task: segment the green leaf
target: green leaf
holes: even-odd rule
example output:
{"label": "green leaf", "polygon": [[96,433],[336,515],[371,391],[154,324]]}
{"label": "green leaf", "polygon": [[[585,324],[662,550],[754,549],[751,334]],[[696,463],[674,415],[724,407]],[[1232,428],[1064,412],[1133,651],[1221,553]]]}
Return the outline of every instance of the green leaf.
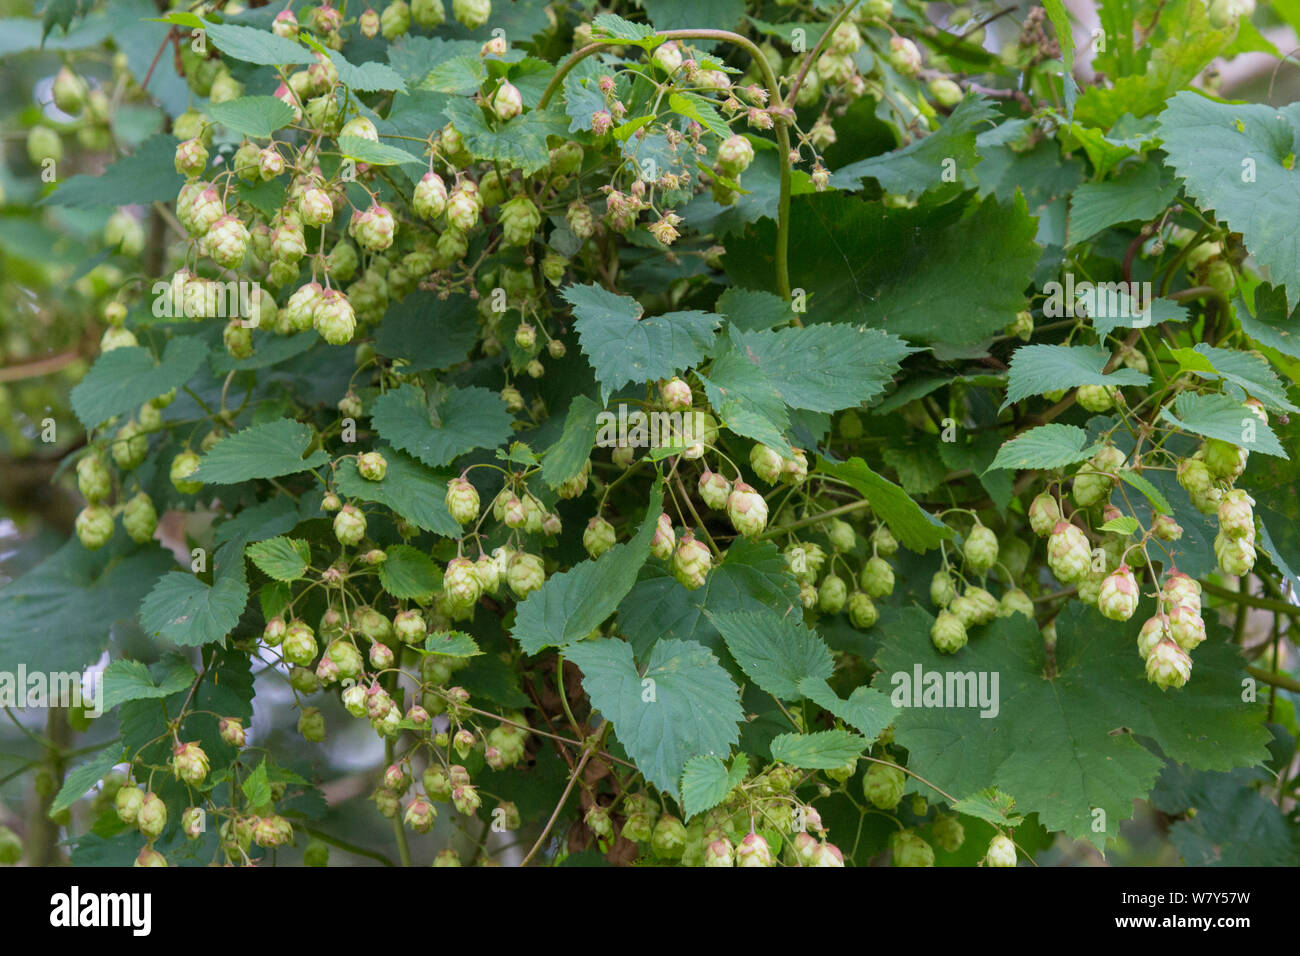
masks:
{"label": "green leaf", "polygon": [[148,633],[160,636],[179,646],[195,646],[222,641],[238,623],[249,596],[242,555],[238,548],[224,544],[213,556],[213,585],[208,585],[191,572],[173,571],[163,576],[145,598],[140,607],[140,625]]}
{"label": "green leaf", "polygon": [[409,372],[448,369],[466,360],[477,341],[476,311],[473,301],[466,295],[453,295],[444,301],[432,292],[419,290],[390,305],[375,336],[375,348],[382,356],[405,359]]}
{"label": "green leaf", "polygon": [[565,111],[570,120],[568,132],[590,131],[593,127],[593,118],[595,114],[606,109],[605,95],[599,88],[595,77],[581,76],[571,72],[565,79],[563,83]]}
{"label": "green leaf", "polygon": [[60,205],[80,209],[89,209],[174,200],[186,180],[174,169],[175,141],[171,136],[159,134],[140,144],[132,154],[114,162],[98,175],[77,174],[63,180],[43,201],[52,205]]}
{"label": "green leaf", "polygon": [[780,325],[788,325],[795,315],[789,304],[774,294],[756,290],[733,287],[724,290],[715,307],[716,311],[725,317],[729,325],[743,331],[764,331]]}
{"label": "green leaf", "polygon": [[372,424],[381,437],[396,447],[409,453],[425,464],[435,468],[448,465],[461,455],[478,448],[495,448],[511,436],[512,418],[499,394],[480,387],[449,388],[432,415],[424,391],[409,383],[387,392],[376,400],[371,411]]}
{"label": "green leaf", "polygon": [[850,190],[861,189],[866,178],[875,179],[884,191],[915,197],[931,189],[951,183],[954,193],[962,187],[946,174],[950,171],[971,169],[980,161],[976,146],[977,127],[992,123],[999,115],[992,99],[978,95],[968,95],[943,122],[939,129],[896,150],[852,163],[837,170],[832,175],[830,183],[835,189]]}
{"label": "green leaf", "polygon": [[806,734],[786,733],[775,738],[771,744],[772,759],[802,769],[838,769],[861,756],[870,743],[863,737],[841,729],[835,729]]}
{"label": "green leaf", "polygon": [[876,473],[861,458],[853,457],[842,463],[834,463],[819,456],[817,470],[846,481],[866,498],[875,514],[888,525],[891,531],[904,546],[914,551],[923,552],[952,537],[952,529],[924,510],[899,487]]}
{"label": "green leaf", "polygon": [[1263,283],[1255,288],[1253,304],[1249,305],[1238,298],[1236,312],[1243,330],[1258,343],[1275,349],[1292,358],[1300,358],[1300,305],[1293,309],[1288,306],[1286,289]]}
{"label": "green leaf", "polygon": [[[745,15],[746,3],[742,0],[696,0],[687,4],[677,0],[637,0],[656,30],[693,29],[705,24],[712,28],[729,30],[735,28]],[[691,41],[707,48],[708,43],[701,41]]]}
{"label": "green leaf", "polygon": [[330,462],[330,454],[320,449],[303,458],[313,439],[313,433],[308,425],[287,418],[248,427],[221,439],[202,457],[198,470],[191,478],[210,484],[233,484],[257,478],[264,479],[302,472]]}
{"label": "green leaf", "polygon": [[610,13],[601,13],[592,20],[592,27],[596,30],[615,38],[630,41],[638,41],[647,39],[654,35],[654,29],[644,24],[633,23],[620,16]]}
{"label": "green leaf", "polygon": [[427,653],[431,653],[463,658],[477,656],[483,653],[473,638],[461,631],[449,631],[451,632],[430,633],[426,639],[424,649]]}
{"label": "green leaf", "polygon": [[114,740],[89,761],[79,766],[67,774],[59,791],[49,808],[48,815],[53,818],[69,808],[92,788],[122,760],[123,750],[120,741]]}
{"label": "green leaf", "polygon": [[389,464],[384,480],[376,482],[361,478],[354,459],[346,458],[340,461],[335,471],[336,489],[345,498],[374,502],[389,508],[402,518],[423,529],[445,537],[460,537],[462,530],[449,513],[446,506],[447,477],[437,474],[408,456],[385,445],[375,448]]}
{"label": "green leaf", "polygon": [[627,384],[666,378],[699,362],[711,344],[722,317],[710,313],[693,311],[643,317],[643,308],[634,298],[614,294],[594,284],[567,287],[562,294],[572,307],[581,346],[593,366],[607,402],[610,393]]}
{"label": "green leaf", "polygon": [[598,418],[604,408],[584,395],[577,395],[571,402],[566,415],[561,436],[547,451],[543,459],[542,478],[553,490],[576,475],[588,459],[595,442]]}
{"label": "green leaf", "polygon": [[169,656],[156,665],[162,676],[156,680],[148,666],[139,661],[123,659],[113,660],[103,674],[101,709],[106,713],[124,702],[139,699],[163,699],[190,687],[196,676],[194,669],[183,657]]}
{"label": "green leaf", "polygon": [[731,134],[725,119],[718,112],[711,101],[697,94],[685,94],[671,93],[669,97],[669,109],[697,123],[715,135],[724,138]]}
{"label": "green leaf", "polygon": [[1288,222],[1300,209],[1300,184],[1287,164],[1300,128],[1300,103],[1279,108],[1263,105],[1217,103],[1197,93],[1184,91],[1173,98],[1160,118],[1160,131],[1170,163],[1184,182],[1185,191],[1203,208],[1211,209],[1244,239],[1245,244],[1276,285],[1285,286],[1288,305],[1294,305],[1300,297],[1300,238]]}
{"label": "green leaf", "polygon": [[785,568],[784,560],[773,543],[739,539],[730,544],[721,563],[710,569],[703,587],[694,591],[685,590],[668,572],[653,564],[648,564],[619,607],[619,626],[641,658],[660,637],[697,641],[722,656],[726,645],[706,612],[718,614],[734,611],[757,610],[783,615],[799,606],[798,586]]}
{"label": "green leaf", "polygon": [[310,563],[310,545],[306,541],[280,536],[245,546],[245,553],[263,573],[275,580],[289,582],[301,579]]}
{"label": "green leaf", "polygon": [[291,124],[294,119],[293,108],[279,98],[272,96],[246,96],[234,100],[209,104],[207,111],[210,118],[233,132],[260,139],[271,137],[274,132]]}
{"label": "green leaf", "polygon": [[899,712],[887,696],[866,685],[857,686],[846,701],[840,698],[825,680],[809,677],[800,680],[796,685],[798,692],[859,731],[871,742],[895,721]]}
{"label": "green leaf", "polygon": [[316,61],[311,50],[288,39],[280,37],[269,31],[235,24],[205,23],[204,28],[207,35],[221,52],[235,59],[258,65],[281,65],[310,64]]}
{"label": "green leaf", "polygon": [[1152,505],[1158,514],[1172,514],[1173,510],[1163,493],[1157,488],[1144,476],[1134,471],[1123,470],[1118,473],[1119,478],[1142,493]]}
{"label": "green leaf", "polygon": [[[948,203],[937,208],[887,209],[883,204],[852,199],[838,193],[796,196],[791,208],[789,255],[791,286],[807,290],[810,307],[804,323],[864,324],[919,343],[936,342],[951,346],[974,343],[1001,332],[1010,317],[1026,307],[1025,293],[1042,252],[1034,240],[1038,220],[1030,215],[1023,196],[1002,204],[990,198],[976,204]],[[768,219],[752,225],[741,239],[728,242],[723,264],[734,285],[775,291],[773,254],[777,227]]]}
{"label": "green leaf", "polygon": [[823,412],[832,412],[858,405],[878,396],[890,382],[902,359],[916,350],[897,337],[878,330],[842,325],[816,325],[808,327],[755,332],[731,332],[733,347],[761,369],[785,402],[791,407]]}
{"label": "green leaf", "polygon": [[725,800],[729,793],[743,782],[748,771],[748,757],[742,753],[734,759],[732,768],[728,769],[720,757],[709,755],[694,756],[686,762],[682,776],[681,790],[683,813],[686,821],[717,806]]}
{"label": "green leaf", "polygon": [[645,517],[638,531],[629,541],[616,544],[599,558],[582,561],[565,571],[551,576],[540,589],[529,594],[517,608],[513,634],[526,654],[537,654],[547,646],[564,647],[585,637],[611,614],[635,584],[638,572],[649,556],[651,543],[663,505],[663,487],[660,479],[652,489]]}
{"label": "green leaf", "polygon": [[1247,449],[1252,452],[1260,452],[1285,459],[1289,457],[1278,441],[1270,426],[1260,421],[1242,401],[1223,394],[1203,394],[1183,392],[1176,397],[1172,409],[1167,405],[1160,411],[1162,419],[1186,431],[1209,438],[1216,438]]}
{"label": "green leaf", "polygon": [[1013,798],[994,787],[990,787],[980,792],[959,800],[951,806],[954,812],[986,821],[998,827],[1015,828],[1023,822],[1023,817],[1013,813],[1015,802]]}
{"label": "green leaf", "polygon": [[31,672],[78,672],[96,661],[108,646],[110,630],[117,621],[133,618],[140,601],[160,576],[175,563],[171,554],[152,544],[142,548],[134,544],[121,529],[108,544],[91,553],[75,539],[67,542],[46,560],[0,589],[0,671],[14,673],[21,663]]}
{"label": "green leaf", "polygon": [[648,782],[677,799],[678,783],[688,760],[695,755],[727,755],[740,738],[738,726],[743,717],[737,688],[711,652],[700,644],[662,638],[652,649],[643,674],[636,669],[632,646],[622,641],[600,638],[578,642],[566,649],[565,656],[583,671],[583,685],[595,710],[612,723],[617,738]]}
{"label": "green leaf", "polygon": [[1098,530],[1103,533],[1112,533],[1124,536],[1130,536],[1139,530],[1140,526],[1137,520],[1131,516],[1123,515],[1104,523]]}
{"label": "green leaf", "polygon": [[1043,0],[1043,6],[1051,21],[1056,34],[1058,45],[1065,68],[1065,75],[1070,77],[1074,68],[1074,44],[1073,31],[1069,15],[1062,0]]}
{"label": "green leaf", "polygon": [[198,335],[173,338],[168,342],[161,362],[156,362],[148,350],[141,347],[124,347],[101,353],[83,379],[71,392],[71,406],[83,425],[90,429],[112,417],[137,410],[146,402],[184,384],[197,372],[208,352],[208,347]]}
{"label": "green leaf", "polygon": [[1085,385],[1120,386],[1144,385],[1150,382],[1149,376],[1134,369],[1121,368],[1104,375],[1102,370],[1111,358],[1110,351],[1100,346],[1021,345],[1012,356],[1007,386],[1007,396],[1001,407],[1005,408],[1028,397]]}
{"label": "green leaf", "polygon": [[398,544],[389,547],[386,552],[387,559],[378,566],[380,583],[386,592],[400,599],[425,599],[431,596],[441,584],[441,573],[431,558],[410,545]]}
{"label": "green leaf", "polygon": [[413,163],[423,166],[425,161],[404,149],[367,139],[363,137],[347,135],[339,138],[338,143],[339,151],[345,156],[372,165],[398,165],[406,163]]}
{"label": "green leaf", "polygon": [[[1054,669],[1049,669],[1038,625],[1020,615],[998,619],[956,656],[941,655],[928,640],[932,618],[918,607],[881,615],[877,686],[904,707],[895,725],[895,743],[908,751],[908,768],[948,793],[968,794],[994,786],[1014,797],[1019,812],[1036,813],[1045,826],[1103,849],[1133,812],[1133,802],[1148,795],[1165,760],[1140,745],[1139,738],[1151,738],[1169,759],[1201,769],[1225,770],[1266,759],[1269,732],[1263,727],[1261,705],[1241,701],[1244,660],[1213,620],[1206,621],[1213,634],[1196,652],[1193,681],[1184,689],[1162,692],[1148,681],[1134,648],[1139,628],[1155,607],[1146,599],[1132,619],[1122,624],[1105,622],[1096,611],[1071,600],[1058,616]],[[982,718],[980,706],[918,706],[916,675],[923,690],[933,674],[941,689],[951,675],[985,675],[989,691],[996,674],[996,718]],[[1097,808],[1105,810],[1105,829],[1094,829]]]}
{"label": "green leaf", "polygon": [[1182,369],[1191,371],[1203,379],[1229,381],[1241,388],[1247,395],[1276,410],[1291,412],[1300,411],[1286,396],[1286,388],[1272,368],[1267,359],[1260,355],[1238,350],[1217,348],[1204,343],[1199,343],[1193,348],[1170,349]]}
{"label": "green leaf", "polygon": [[241,790],[250,807],[255,809],[269,805],[272,801],[272,793],[267,774],[267,763],[265,757],[257,768],[241,782]]}
{"label": "green leaf", "polygon": [[712,362],[708,375],[698,374],[711,407],[716,411],[722,425],[737,434],[765,444],[787,455],[793,455],[793,448],[785,436],[790,426],[789,410],[775,383],[769,380],[763,369],[733,344]]}
{"label": "green leaf", "polygon": [[775,615],[769,610],[710,614],[711,621],[721,634],[733,657],[747,676],[768,693],[787,701],[796,701],[802,697],[797,685],[803,679],[828,679],[834,671],[834,664],[829,649],[817,633],[804,625],[802,619]]}
{"label": "green leaf", "polygon": [[1099,444],[1088,445],[1087,431],[1079,427],[1054,423],[1050,423],[1032,428],[1009,440],[1002,445],[988,470],[1003,469],[1051,469],[1060,468],[1089,458],[1100,448]]}
{"label": "green leaf", "polygon": [[[1075,105],[1074,118],[1088,125],[1108,129],[1126,114],[1141,117],[1159,113],[1169,98],[1189,84],[1227,45],[1234,33],[1231,28],[1219,31],[1209,30],[1205,4],[1199,0],[1172,0],[1160,8],[1160,16],[1151,20],[1156,32],[1142,35],[1143,44],[1152,51],[1144,73],[1118,78],[1111,87],[1093,86],[1082,94]],[[1240,172],[1239,155],[1232,161],[1236,171]],[[1170,121],[1167,109],[1161,118],[1162,125]],[[1131,21],[1123,26],[1125,33],[1132,29]],[[1200,94],[1184,93],[1179,95],[1199,97]]]}
{"label": "green leaf", "polygon": [[1172,824],[1168,837],[1188,866],[1300,866],[1300,839],[1277,806],[1257,789],[1259,782],[1271,780],[1271,775],[1260,768],[1240,769],[1230,773],[1196,771],[1170,764],[1166,768],[1152,795],[1152,806],[1171,816],[1186,816]]}
{"label": "green leaf", "polygon": [[326,50],[328,55],[337,69],[340,83],[352,91],[373,92],[385,91],[408,92],[403,79],[394,69],[386,64],[371,60],[356,67],[339,52],[334,50]]}
{"label": "green leaf", "polygon": [[550,110],[533,110],[520,115],[494,129],[488,123],[480,107],[468,99],[456,97],[444,107],[447,118],[461,134],[466,149],[474,159],[497,162],[507,166],[519,168],[524,175],[530,175],[547,166],[550,157],[547,141],[547,135],[566,137],[569,125],[567,115]]}
{"label": "green leaf", "polygon": [[1068,228],[1069,246],[1087,241],[1109,227],[1120,223],[1153,220],[1177,197],[1177,185],[1171,177],[1165,176],[1159,163],[1149,162],[1130,165],[1109,181],[1084,183],[1075,190],[1070,202],[1070,215]]}

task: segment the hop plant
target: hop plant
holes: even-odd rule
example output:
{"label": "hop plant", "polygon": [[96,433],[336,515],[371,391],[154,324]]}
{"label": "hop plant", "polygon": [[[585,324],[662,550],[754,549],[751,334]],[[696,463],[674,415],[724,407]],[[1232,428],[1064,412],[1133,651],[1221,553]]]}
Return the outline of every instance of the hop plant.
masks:
{"label": "hop plant", "polygon": [[944,608],[949,606],[956,596],[955,586],[950,575],[942,570],[935,573],[932,577],[930,585],[930,594],[931,600],[937,607]]}
{"label": "hop plant", "polygon": [[480,500],[477,491],[471,483],[462,476],[452,479],[449,483],[445,498],[445,504],[453,519],[463,526],[468,525],[477,520],[480,509]]}
{"label": "hop plant", "polygon": [[998,834],[991,839],[984,858],[984,865],[992,867],[1015,867],[1017,860],[1017,852],[1014,844],[1006,835]]}
{"label": "hop plant", "polygon": [[1136,609],[1140,595],[1135,577],[1126,564],[1121,564],[1118,569],[1106,577],[1101,585],[1097,600],[1098,609],[1102,615],[1113,620],[1124,621],[1131,618]]}
{"label": "hop plant", "polygon": [[932,643],[940,652],[949,654],[954,653],[966,645],[968,639],[966,626],[960,618],[951,611],[942,609],[932,625],[930,635]]}
{"label": "hop plant", "polygon": [[850,623],[859,630],[869,629],[878,621],[879,613],[871,599],[867,594],[861,591],[856,591],[849,597],[848,608]]}
{"label": "hop plant", "polygon": [[984,525],[977,523],[966,539],[963,552],[967,567],[976,574],[985,574],[997,563],[999,547],[996,535]]}
{"label": "hop plant", "polygon": [[738,533],[747,537],[760,535],[766,526],[768,515],[767,505],[763,497],[749,485],[742,481],[737,481],[727,500],[727,513],[732,525]]}
{"label": "hop plant", "polygon": [[893,810],[901,801],[905,789],[906,777],[903,771],[897,767],[886,763],[872,762],[863,778],[863,788],[865,797],[873,806],[883,810]]}
{"label": "hop plant", "polygon": [[835,574],[828,574],[823,580],[817,591],[817,605],[824,612],[828,614],[837,614],[845,607],[847,596],[847,586],[844,580]]}
{"label": "hop plant", "polygon": [[705,544],[695,539],[692,531],[687,530],[680,537],[671,562],[671,569],[674,577],[687,589],[694,590],[703,586],[712,562],[711,553]]}
{"label": "hop plant", "polygon": [[888,562],[878,556],[873,556],[865,564],[859,578],[859,583],[863,591],[872,598],[884,598],[893,592],[895,581],[894,573]]}
{"label": "hop plant", "polygon": [[1149,653],[1146,660],[1146,674],[1148,681],[1155,684],[1163,691],[1171,687],[1180,688],[1184,686],[1190,677],[1192,664],[1191,659],[1185,650],[1173,641],[1165,639],[1159,642]]}
{"label": "hop plant", "polygon": [[131,498],[123,508],[123,525],[130,537],[138,544],[145,544],[152,540],[158,523],[158,515],[151,499],[145,492],[141,491]]}
{"label": "hop plant", "polygon": [[612,547],[616,541],[616,534],[612,525],[602,517],[596,516],[589,521],[583,536],[583,545],[587,552],[593,559],[598,558]]}
{"label": "hop plant", "polygon": [[667,513],[661,513],[656,523],[656,529],[651,541],[650,549],[652,554],[658,559],[666,561],[672,557],[676,547],[676,538],[671,519]]}
{"label": "hop plant", "polygon": [[1091,550],[1083,533],[1075,526],[1065,521],[1058,521],[1048,541],[1047,552],[1048,564],[1053,573],[1063,584],[1073,584],[1082,580],[1089,572],[1091,565]]}
{"label": "hop plant", "polygon": [[349,547],[355,547],[362,541],[365,536],[367,525],[364,514],[356,507],[349,504],[340,509],[333,521],[333,529],[335,536],[339,543]]}
{"label": "hop plant", "polygon": [[519,196],[502,205],[500,217],[505,245],[520,246],[527,245],[533,238],[542,220],[541,212],[528,196]]}
{"label": "hop plant", "polygon": [[1101,385],[1084,385],[1077,389],[1076,398],[1080,406],[1089,412],[1100,413],[1107,411],[1113,406],[1115,393],[1113,387]]}

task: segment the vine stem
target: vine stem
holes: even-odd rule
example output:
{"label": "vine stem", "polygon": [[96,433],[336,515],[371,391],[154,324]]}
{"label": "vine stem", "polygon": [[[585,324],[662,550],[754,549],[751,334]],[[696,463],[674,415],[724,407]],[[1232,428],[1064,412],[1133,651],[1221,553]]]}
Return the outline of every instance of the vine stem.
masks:
{"label": "vine stem", "polygon": [[362,847],[312,827],[303,827],[304,832],[322,842],[355,855],[375,860],[388,867],[392,867],[396,865],[390,858],[379,852]]}
{"label": "vine stem", "polygon": [[770,528],[765,532],[757,537],[757,541],[772,537],[807,526],[824,522],[824,521],[870,507],[870,502],[864,498],[857,501],[807,517],[779,527]]}
{"label": "vine stem", "polygon": [[1250,665],[1246,669],[1251,676],[1266,684],[1300,694],[1300,682],[1286,675],[1272,672]]}
{"label": "vine stem", "polygon": [[[711,40],[728,43],[744,49],[759,66],[769,95],[769,102],[779,109],[774,118],[780,174],[775,257],[776,283],[779,297],[788,302],[791,292],[788,265],[791,187],[790,137],[786,119],[781,113],[785,107],[774,70],[757,46],[749,39],[735,32],[717,29],[657,30],[653,35],[664,40]],[[574,52],[558,69],[542,93],[537,109],[545,109],[567,75],[584,59],[606,48],[627,43],[616,39],[596,41]]]}
{"label": "vine stem", "polygon": [[1212,583],[1202,581],[1201,585],[1205,592],[1229,601],[1279,613],[1286,614],[1294,618],[1300,618],[1300,608],[1287,602],[1260,597],[1256,597],[1248,593],[1231,590]]}
{"label": "vine stem", "polygon": [[[392,817],[395,837],[399,853],[401,867],[408,867],[412,866],[410,853],[400,811]],[[395,748],[393,738],[385,738],[385,766],[393,764]]]}
{"label": "vine stem", "polygon": [[541,833],[528,853],[520,863],[520,867],[525,867],[541,848],[567,802],[572,791],[586,764],[602,744],[610,725],[608,721],[604,721],[593,742],[585,747],[580,759],[570,775],[568,782],[556,806]]}

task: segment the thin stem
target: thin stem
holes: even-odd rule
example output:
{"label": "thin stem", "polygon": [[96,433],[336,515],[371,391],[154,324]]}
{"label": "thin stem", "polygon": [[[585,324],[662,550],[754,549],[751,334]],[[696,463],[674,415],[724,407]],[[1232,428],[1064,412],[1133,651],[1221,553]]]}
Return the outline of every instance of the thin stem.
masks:
{"label": "thin stem", "polygon": [[[394,833],[399,853],[400,865],[404,867],[411,867],[411,856],[400,812],[393,816]],[[394,740],[390,738],[385,738],[385,765],[391,765],[394,758]]]}
{"label": "thin stem", "polygon": [[1203,590],[1209,594],[1234,602],[1279,613],[1283,613],[1295,618],[1300,618],[1300,608],[1287,602],[1258,597],[1242,592],[1231,590],[1209,582],[1201,582]]}

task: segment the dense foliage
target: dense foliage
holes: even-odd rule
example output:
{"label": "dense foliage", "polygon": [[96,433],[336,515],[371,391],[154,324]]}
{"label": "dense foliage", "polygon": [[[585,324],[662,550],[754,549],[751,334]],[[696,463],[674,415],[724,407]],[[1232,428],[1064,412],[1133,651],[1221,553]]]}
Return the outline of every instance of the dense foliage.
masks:
{"label": "dense foliage", "polygon": [[[1137,807],[1187,863],[1297,863],[1292,577],[1300,559],[1292,390],[1300,370],[1300,196],[1294,170],[1300,111],[1220,99],[1215,65],[1248,50],[1275,53],[1250,0],[1103,0],[1083,85],[1062,3],[1008,10],[889,0],[584,4],[535,0],[394,0],[386,5],[84,4],[51,0],[40,19],[7,20],[0,44],[36,87],[6,90],[26,139],[9,150],[0,236],[6,309],[0,415],[6,460],[59,462],[43,476],[80,492],[74,538],[0,591],[0,672],[77,673],[106,657],[101,718],[66,714],[94,743],[87,758],[65,732],[32,768],[42,806],[76,863],[326,862],[330,846],[401,863],[672,863],[687,865],[1009,865],[1116,848]],[[360,848],[331,832],[340,815],[317,753],[359,728],[381,749],[350,812],[392,819],[391,833]],[[274,694],[292,693],[297,735],[249,722]]]}

